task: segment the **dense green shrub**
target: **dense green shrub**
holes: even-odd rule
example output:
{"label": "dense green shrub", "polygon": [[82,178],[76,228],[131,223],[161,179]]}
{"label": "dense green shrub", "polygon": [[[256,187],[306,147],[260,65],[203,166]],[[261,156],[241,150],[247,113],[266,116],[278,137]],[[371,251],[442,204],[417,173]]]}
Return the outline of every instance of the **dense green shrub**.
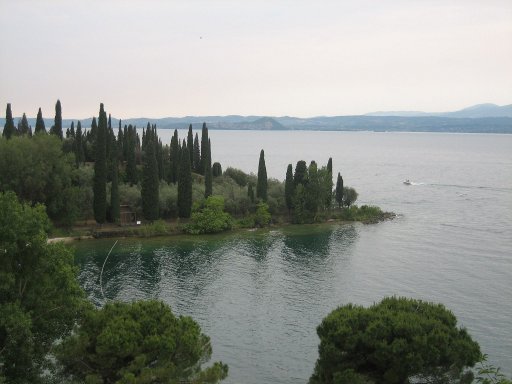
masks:
{"label": "dense green shrub", "polygon": [[224,212],[224,201],[222,197],[214,195],[208,197],[204,202],[204,203],[195,208],[194,212],[192,214],[190,222],[185,227],[185,231],[192,234],[214,233],[224,231],[232,228],[233,224],[231,216],[226,212]]}

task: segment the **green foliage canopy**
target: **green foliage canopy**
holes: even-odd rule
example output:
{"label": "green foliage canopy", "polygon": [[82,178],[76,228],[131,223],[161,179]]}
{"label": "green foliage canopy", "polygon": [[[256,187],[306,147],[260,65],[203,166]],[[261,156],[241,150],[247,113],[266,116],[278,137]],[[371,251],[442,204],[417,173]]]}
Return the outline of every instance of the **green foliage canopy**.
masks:
{"label": "green foliage canopy", "polygon": [[447,383],[462,376],[465,367],[471,367],[481,358],[479,346],[464,329],[457,328],[455,316],[441,304],[435,304],[412,299],[391,297],[384,299],[379,303],[366,308],[349,304],[338,308],[325,317],[317,330],[320,339],[319,356],[310,383],[342,383],[363,382],[390,384],[404,384],[419,378],[425,382]]}
{"label": "green foliage canopy", "polygon": [[108,303],[101,309],[92,309],[86,312],[80,326],[72,336],[65,340],[57,349],[57,357],[63,368],[63,374],[88,383],[173,383],[182,382],[205,383],[215,383],[227,377],[228,366],[216,361],[211,367],[201,370],[200,364],[209,360],[212,351],[209,338],[201,332],[199,325],[189,317],[175,317],[168,305],[158,301],[140,301],[131,303]]}
{"label": "green foliage canopy", "polygon": [[37,383],[45,366],[45,357],[50,353],[52,346],[56,340],[69,334],[84,303],[82,291],[77,282],[72,252],[61,244],[47,245],[47,231],[49,227],[49,221],[43,205],[30,206],[19,202],[13,192],[0,193],[0,278],[0,383],[4,377],[9,383]]}
{"label": "green foliage canopy", "polygon": [[190,223],[185,228],[186,232],[193,234],[214,233],[226,230],[231,229],[233,224],[231,216],[226,212],[224,212],[224,199],[220,196],[213,195],[208,197],[205,201],[203,206],[199,206],[192,214]]}

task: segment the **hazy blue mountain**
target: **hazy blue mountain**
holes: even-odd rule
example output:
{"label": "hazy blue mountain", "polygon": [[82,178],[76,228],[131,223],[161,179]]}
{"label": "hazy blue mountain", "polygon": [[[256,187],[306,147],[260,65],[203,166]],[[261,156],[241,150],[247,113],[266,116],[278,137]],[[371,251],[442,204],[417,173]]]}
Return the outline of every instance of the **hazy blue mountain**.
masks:
{"label": "hazy blue mountain", "polygon": [[460,118],[475,118],[498,117],[512,117],[512,104],[509,105],[499,106],[495,104],[487,103],[485,104],[479,104],[468,107],[461,110],[450,112],[440,112],[430,113],[418,111],[383,111],[367,113],[365,116],[397,116],[406,117],[429,116],[451,117]]}
{"label": "hazy blue mountain", "polygon": [[486,117],[512,117],[512,104],[508,105],[500,106],[493,104],[480,104],[469,107],[458,111],[441,114],[442,116],[453,117],[479,118]]}
{"label": "hazy blue mountain", "polygon": [[[229,115],[225,116],[197,116],[154,118],[142,118],[122,119],[122,125],[131,124],[141,128],[146,127],[147,123],[156,124],[158,128],[169,129],[187,129],[191,123],[194,130],[200,130],[204,121],[210,129],[247,130],[322,130],[371,131],[448,132],[484,133],[512,133],[512,105],[499,106],[492,104],[479,104],[459,111],[442,113],[408,112],[404,111],[386,112],[376,112],[365,115],[347,116],[321,116],[306,118],[287,116],[278,117]],[[80,119],[82,127],[87,128],[91,126],[92,118]],[[64,130],[70,126],[72,120],[76,125],[77,119],[63,119]],[[48,131],[53,123],[53,118],[44,119]],[[112,124],[116,132],[119,120],[113,117]],[[35,128],[35,118],[28,118],[29,124]],[[5,123],[5,118],[0,118],[0,130]],[[16,125],[20,118],[14,118]]]}

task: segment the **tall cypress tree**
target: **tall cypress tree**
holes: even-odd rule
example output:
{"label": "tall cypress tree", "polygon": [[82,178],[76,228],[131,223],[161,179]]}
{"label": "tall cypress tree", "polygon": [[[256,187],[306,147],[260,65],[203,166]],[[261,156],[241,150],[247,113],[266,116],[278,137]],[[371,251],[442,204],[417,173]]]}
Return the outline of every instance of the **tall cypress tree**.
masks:
{"label": "tall cypress tree", "polygon": [[289,213],[293,207],[293,200],[294,196],[295,188],[293,177],[293,169],[292,164],[289,164],[287,168],[285,183],[285,200]]}
{"label": "tall cypress tree", "polygon": [[106,148],[107,134],[107,117],[105,112],[103,103],[101,103],[100,107],[96,140],[94,174],[94,184],[93,188],[94,196],[93,204],[94,212],[94,216],[97,223],[101,224],[106,221],[106,192],[107,170]]}
{"label": "tall cypress tree", "polygon": [[190,217],[191,213],[192,201],[192,178],[190,160],[189,153],[186,147],[186,144],[184,144],[184,148],[182,148],[181,155],[179,175],[178,184],[178,209],[179,217],[186,218]]}
{"label": "tall cypress tree", "polygon": [[159,203],[159,180],[157,159],[155,151],[156,145],[155,141],[157,137],[151,128],[145,131],[144,149],[145,148],[142,183],[141,194],[143,212],[145,219],[152,221],[158,219]]}
{"label": "tall cypress tree", "polygon": [[[118,163],[119,145],[115,140],[111,150],[111,173],[112,177],[111,194],[111,199],[110,203],[111,207],[111,218],[114,223],[118,223],[120,218],[120,200],[119,196],[118,175]],[[78,133],[78,127],[77,130]]]}
{"label": "tall cypress tree", "polygon": [[330,157],[328,161],[327,167],[327,171],[332,175],[332,158]]}
{"label": "tall cypress tree", "polygon": [[192,167],[195,173],[200,173],[200,169],[201,157],[200,148],[199,144],[198,133],[196,132],[193,145],[193,158]]}
{"label": "tall cypress tree", "polygon": [[83,163],[85,158],[84,153],[83,144],[84,146],[83,139],[83,135],[80,121],[77,122],[77,127],[75,135],[74,149],[77,168],[79,164]]}
{"label": "tall cypress tree", "polygon": [[137,184],[138,181],[136,165],[136,132],[134,127],[130,124],[127,129],[127,133],[125,137],[127,145],[126,146],[126,159],[127,163],[126,168],[126,181],[132,185]]}
{"label": "tall cypress tree", "polygon": [[170,174],[170,181],[175,184],[178,180],[179,169],[180,159],[180,152],[178,134],[177,130],[175,129],[173,136],[171,139],[170,156],[170,167],[171,165]]}
{"label": "tall cypress tree", "polygon": [[260,153],[258,171],[257,183],[256,194],[257,198],[262,199],[260,200],[267,201],[267,175],[265,162],[264,155],[264,150],[262,149]]}
{"label": "tall cypress tree", "polygon": [[305,161],[301,160],[299,161],[298,161],[295,168],[294,179],[294,185],[296,186],[299,184],[305,185],[307,181],[307,166]]}
{"label": "tall cypress tree", "polygon": [[208,130],[206,126],[206,123],[203,123],[202,129],[201,142],[201,162],[199,172],[200,174],[204,175],[207,160],[208,142]]}
{"label": "tall cypress tree", "polygon": [[42,116],[42,112],[40,107],[37,114],[35,129],[34,133],[36,134],[41,133],[46,133],[46,130],[44,120]]}
{"label": "tall cypress tree", "polygon": [[335,198],[338,204],[338,206],[340,209],[343,205],[343,179],[339,172],[338,174],[335,193]]}
{"label": "tall cypress tree", "polygon": [[187,147],[189,151],[190,157],[190,163],[192,167],[193,161],[193,153],[194,149],[193,144],[193,139],[192,124],[189,125],[187,140]]}
{"label": "tall cypress tree", "polygon": [[211,143],[209,139],[208,141],[207,154],[205,164],[205,169],[204,173],[205,177],[205,198],[212,195],[213,191],[212,181],[213,177],[212,171],[211,154]]}
{"label": "tall cypress tree", "polygon": [[62,118],[62,109],[60,100],[57,100],[57,102],[55,108],[55,115],[54,124],[50,130],[50,133],[53,134],[57,135],[60,139],[63,139]]}
{"label": "tall cypress tree", "polygon": [[117,160],[123,162],[124,160],[124,140],[123,127],[121,127],[121,119],[119,119],[119,128],[117,132]]}
{"label": "tall cypress tree", "polygon": [[2,135],[8,139],[15,135],[16,135],[16,129],[14,123],[14,121],[12,115],[11,105],[12,104],[8,103],[6,109],[6,119],[3,132]]}
{"label": "tall cypress tree", "polygon": [[20,135],[28,135],[30,129],[27,118],[25,113],[23,113],[22,118],[19,124],[18,133]]}

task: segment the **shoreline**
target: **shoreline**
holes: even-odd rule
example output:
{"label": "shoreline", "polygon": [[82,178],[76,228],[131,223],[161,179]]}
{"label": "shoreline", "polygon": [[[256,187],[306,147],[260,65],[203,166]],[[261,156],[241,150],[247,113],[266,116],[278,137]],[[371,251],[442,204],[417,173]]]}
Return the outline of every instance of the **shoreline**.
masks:
{"label": "shoreline", "polygon": [[[186,236],[192,238],[198,235],[189,234],[176,227],[178,223],[165,220],[165,224],[168,226],[168,230],[164,232],[151,232],[148,228],[151,224],[127,226],[123,227],[111,224],[103,228],[83,228],[87,234],[68,236],[49,237],[46,243],[51,244],[61,242],[65,244],[70,244],[77,241],[87,240],[117,238],[144,238],[182,236]],[[310,223],[296,224],[289,222],[283,222],[270,225],[266,227],[260,227],[248,228],[240,227],[217,233],[230,233],[246,231],[247,232],[254,232],[263,229],[276,229],[288,227],[303,227],[319,225],[347,224],[354,223],[360,223],[365,225],[374,224],[395,219],[398,215],[393,212],[384,212],[379,217],[363,220],[347,220],[330,218],[320,222]]]}

